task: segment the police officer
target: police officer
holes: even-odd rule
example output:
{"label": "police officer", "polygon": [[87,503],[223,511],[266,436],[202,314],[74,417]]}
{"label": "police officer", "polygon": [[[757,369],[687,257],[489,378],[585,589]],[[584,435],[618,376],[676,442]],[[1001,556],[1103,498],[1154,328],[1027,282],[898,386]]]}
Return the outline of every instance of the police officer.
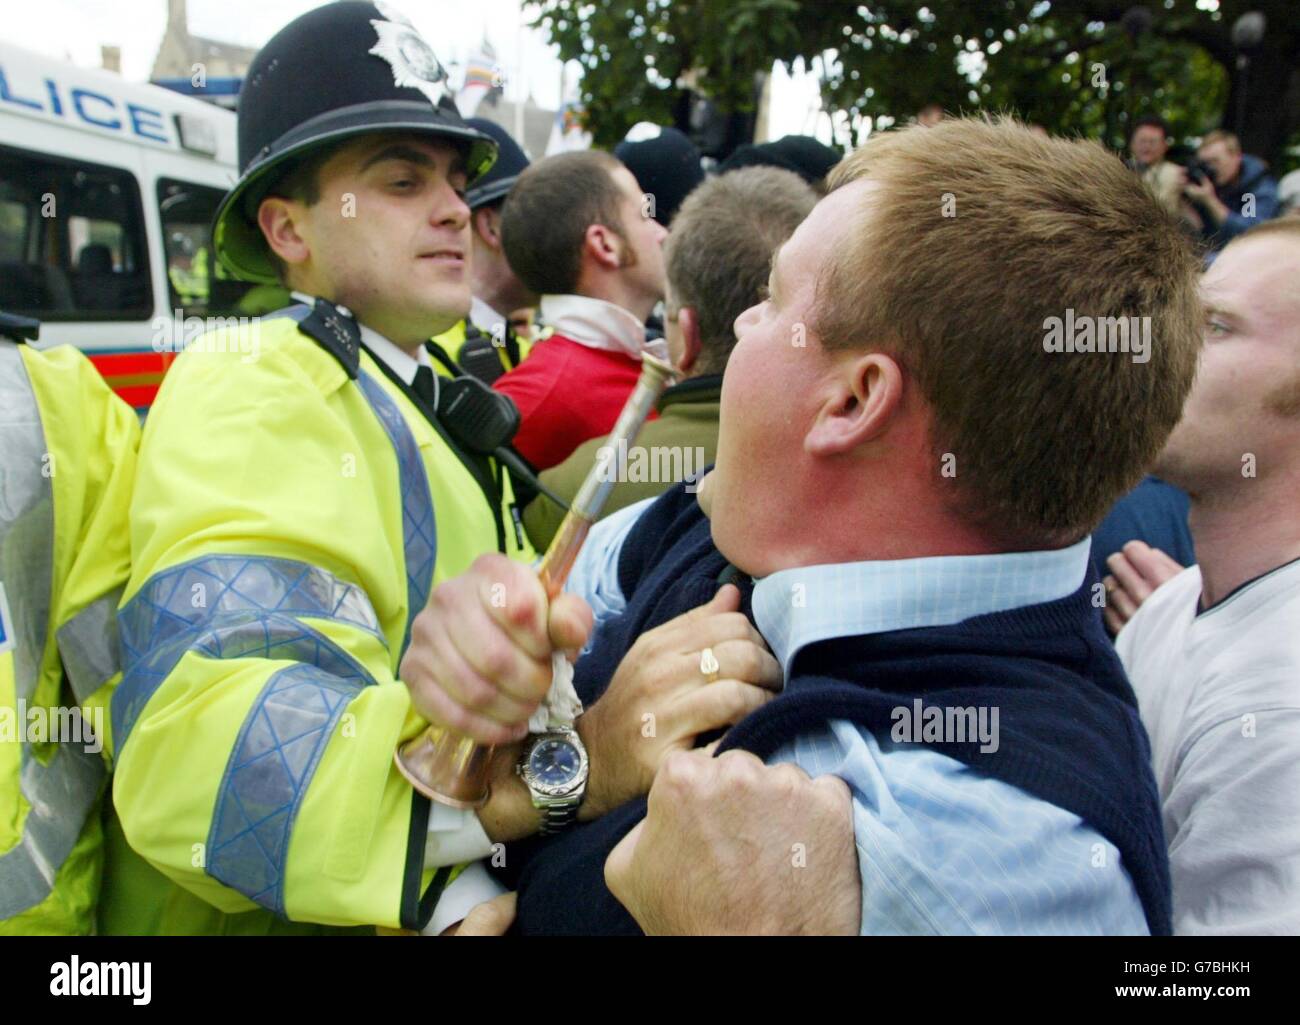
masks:
{"label": "police officer", "polygon": [[0,313],[0,934],[85,934],[92,933],[101,872],[102,840],[99,812],[108,759],[104,710],[119,670],[114,613],[129,570],[126,518],[140,432],[134,412],[112,393],[89,361],[71,345],[39,352],[24,343],[37,337],[37,322]]}
{"label": "police officer", "polygon": [[[239,109],[240,178],[217,211],[213,237],[220,262],[245,281],[285,284],[299,302],[275,315],[207,334],[175,360],[150,414],[130,518],[134,566],[119,618],[125,666],[111,709],[118,756],[113,798],[127,844],[184,890],[147,898],[148,876],[124,866],[115,878],[131,885],[113,906],[140,905],[143,913],[118,917],[119,928],[144,932],[266,932],[337,926],[424,927],[434,912],[478,903],[458,864],[486,855],[492,846],[478,817],[419,797],[393,766],[393,752],[435,718],[422,673],[436,645],[423,629],[410,653],[412,630],[433,588],[452,577],[472,579],[477,602],[522,639],[525,655],[445,650],[464,680],[489,671],[524,704],[534,707],[549,686],[551,648],[580,646],[590,623],[559,600],[549,605],[526,561],[534,556],[519,528],[508,477],[440,411],[440,388],[425,343],[466,315],[469,306],[467,190],[491,164],[496,145],[460,120],[435,53],[401,14],[382,1],[329,3],[294,20],[263,47],[246,74]],[[478,738],[499,741],[522,736],[517,705],[495,712],[505,725]],[[490,599],[510,594],[510,617]]]}
{"label": "police officer", "polygon": [[498,146],[498,158],[491,168],[467,190],[466,201],[471,211],[473,296],[469,317],[432,341],[435,359],[442,353],[466,372],[489,384],[504,372],[514,368],[528,353],[534,339],[520,336],[508,319],[514,311],[535,307],[539,299],[519,279],[505,258],[501,229],[501,209],[520,174],[530,165],[527,157],[512,136],[496,123],[482,118],[471,118],[466,123],[494,139]]}

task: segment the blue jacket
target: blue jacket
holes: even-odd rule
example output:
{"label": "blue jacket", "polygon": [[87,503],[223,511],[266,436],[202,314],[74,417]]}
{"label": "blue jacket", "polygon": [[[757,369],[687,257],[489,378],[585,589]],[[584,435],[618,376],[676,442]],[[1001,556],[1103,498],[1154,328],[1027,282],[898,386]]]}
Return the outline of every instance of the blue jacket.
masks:
{"label": "blue jacket", "polygon": [[[1217,196],[1230,210],[1228,218],[1216,228],[1208,219],[1202,234],[1215,249],[1221,249],[1232,239],[1261,222],[1276,217],[1280,209],[1277,182],[1268,172],[1266,163],[1253,155],[1243,155],[1239,174],[1234,184],[1216,187]],[[1243,199],[1248,194],[1254,197],[1254,217],[1243,216]]]}

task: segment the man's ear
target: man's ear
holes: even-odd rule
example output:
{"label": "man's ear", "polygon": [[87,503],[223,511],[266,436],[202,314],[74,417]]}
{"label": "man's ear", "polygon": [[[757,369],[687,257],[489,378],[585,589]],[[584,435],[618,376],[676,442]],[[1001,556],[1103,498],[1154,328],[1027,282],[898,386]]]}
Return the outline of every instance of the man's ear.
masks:
{"label": "man's ear", "polygon": [[499,251],[502,247],[502,240],[500,228],[500,213],[496,207],[489,205],[472,212],[471,217],[472,228],[482,241],[492,249]]}
{"label": "man's ear", "polygon": [[677,312],[677,323],[681,334],[683,345],[682,354],[677,364],[677,369],[684,375],[690,373],[697,362],[702,350],[697,312],[692,307],[681,307]]}
{"label": "man's ear", "polygon": [[805,450],[813,456],[832,456],[846,453],[863,444],[881,438],[895,418],[902,402],[903,382],[902,370],[893,358],[883,353],[875,352],[844,360],[832,370],[831,389],[805,439]]}
{"label": "man's ear", "polygon": [[592,224],[587,227],[584,237],[583,253],[593,261],[597,267],[606,270],[618,270],[622,265],[622,241],[615,232],[602,224]]}
{"label": "man's ear", "polygon": [[305,262],[311,255],[309,246],[299,233],[296,221],[302,210],[302,205],[292,200],[271,196],[262,200],[258,209],[258,224],[272,252],[287,265],[297,265]]}

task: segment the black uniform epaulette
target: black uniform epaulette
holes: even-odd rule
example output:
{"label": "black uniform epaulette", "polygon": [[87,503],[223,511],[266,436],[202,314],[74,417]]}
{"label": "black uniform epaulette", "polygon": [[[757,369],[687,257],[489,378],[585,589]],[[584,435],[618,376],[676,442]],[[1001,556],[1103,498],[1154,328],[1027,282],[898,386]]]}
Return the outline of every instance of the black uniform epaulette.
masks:
{"label": "black uniform epaulette", "polygon": [[361,336],[360,327],[354,319],[326,300],[317,299],[314,306],[299,321],[299,329],[314,338],[332,355],[339,361],[351,379],[358,378],[360,362]]}
{"label": "black uniform epaulette", "polygon": [[0,336],[8,337],[17,342],[34,341],[38,338],[41,324],[39,320],[22,316],[0,312]]}

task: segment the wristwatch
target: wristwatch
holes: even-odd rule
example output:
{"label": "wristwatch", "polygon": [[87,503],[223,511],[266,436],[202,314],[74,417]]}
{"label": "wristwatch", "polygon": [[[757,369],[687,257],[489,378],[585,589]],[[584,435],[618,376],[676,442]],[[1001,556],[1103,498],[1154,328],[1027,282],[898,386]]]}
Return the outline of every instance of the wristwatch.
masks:
{"label": "wristwatch", "polygon": [[548,835],[560,832],[574,821],[584,797],[589,773],[588,755],[576,731],[571,728],[561,728],[535,735],[525,747],[516,770],[531,794],[533,806],[542,812],[541,834]]}

